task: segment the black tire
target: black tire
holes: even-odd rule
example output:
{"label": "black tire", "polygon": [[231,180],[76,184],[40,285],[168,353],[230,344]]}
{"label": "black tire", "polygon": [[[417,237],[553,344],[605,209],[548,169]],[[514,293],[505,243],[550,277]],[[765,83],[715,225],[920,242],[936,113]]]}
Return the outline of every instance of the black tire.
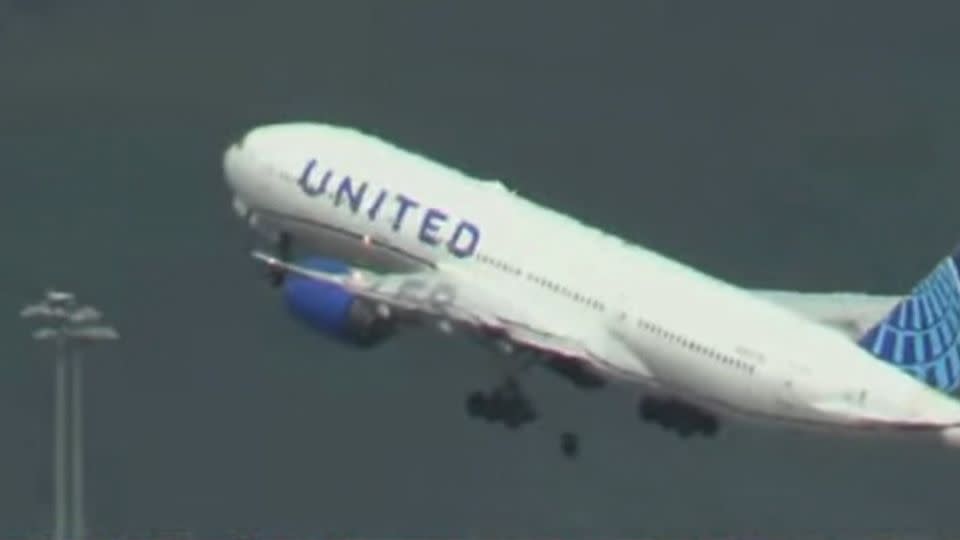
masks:
{"label": "black tire", "polygon": [[486,417],[489,406],[488,398],[481,391],[475,391],[468,394],[465,404],[465,408],[468,416],[472,418]]}
{"label": "black tire", "polygon": [[715,436],[717,432],[719,427],[719,423],[716,418],[711,417],[707,416],[704,420],[701,431],[706,437],[711,438]]}
{"label": "black tire", "polygon": [[528,403],[521,416],[521,421],[524,423],[530,423],[534,422],[538,419],[538,415],[535,409],[531,406]]}
{"label": "black tire", "polygon": [[536,411],[528,401],[524,400],[519,400],[512,405],[509,416],[511,422],[518,427],[535,421],[538,417]]}
{"label": "black tire", "polygon": [[658,421],[658,418],[663,416],[663,404],[657,400],[649,399],[644,399],[640,402],[639,409],[639,414],[642,419],[647,422]]}
{"label": "black tire", "polygon": [[561,451],[565,457],[572,459],[576,458],[579,454],[579,439],[575,433],[565,432],[560,435],[560,445]]}
{"label": "black tire", "polygon": [[505,398],[495,390],[491,395],[487,396],[484,408],[484,417],[487,421],[494,422],[506,421],[509,411],[509,404]]}
{"label": "black tire", "polygon": [[518,415],[506,415],[508,416],[504,419],[504,423],[507,428],[511,430],[516,430],[520,428],[524,423],[523,419]]}
{"label": "black tire", "polygon": [[515,395],[508,395],[501,398],[502,416],[504,422],[507,427],[511,429],[517,429],[525,423],[525,418],[529,409],[529,405],[519,396]]}

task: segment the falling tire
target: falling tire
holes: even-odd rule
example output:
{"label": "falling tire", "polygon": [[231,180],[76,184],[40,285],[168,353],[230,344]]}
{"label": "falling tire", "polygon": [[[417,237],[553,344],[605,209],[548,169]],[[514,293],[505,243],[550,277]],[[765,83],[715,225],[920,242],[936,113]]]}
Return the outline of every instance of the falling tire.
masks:
{"label": "falling tire", "polygon": [[487,416],[489,402],[486,396],[481,391],[474,391],[469,394],[466,400],[465,407],[468,416],[475,418]]}
{"label": "falling tire", "polygon": [[561,450],[565,457],[572,459],[576,458],[579,454],[579,438],[576,434],[568,432],[561,433],[560,444]]}

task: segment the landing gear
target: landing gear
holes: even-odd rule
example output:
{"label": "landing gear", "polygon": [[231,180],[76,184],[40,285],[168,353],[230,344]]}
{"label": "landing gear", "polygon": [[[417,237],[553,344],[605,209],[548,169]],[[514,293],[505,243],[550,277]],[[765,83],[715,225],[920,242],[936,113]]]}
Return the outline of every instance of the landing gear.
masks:
{"label": "landing gear", "polygon": [[[290,233],[282,232],[277,234],[277,238],[274,244],[274,249],[277,259],[284,262],[289,261],[292,250],[292,238]],[[272,287],[276,288],[283,285],[285,278],[285,271],[279,267],[271,265],[267,266],[268,279]]]}
{"label": "landing gear", "polygon": [[674,431],[683,438],[696,434],[701,434],[708,438],[715,436],[719,427],[717,418],[698,408],[680,401],[645,398],[639,403],[638,412],[642,420],[657,424],[669,431]]}
{"label": "landing gear", "polygon": [[[509,430],[515,430],[538,419],[538,415],[531,402],[522,392],[521,388],[512,378],[508,378],[502,385],[489,392],[476,391],[469,393],[465,401],[465,409],[469,417],[483,419],[489,422],[502,422]],[[580,441],[579,436],[571,432],[563,432],[560,437],[560,450],[567,459],[574,459],[579,456],[580,448]]]}
{"label": "landing gear", "polygon": [[537,414],[531,402],[523,394],[515,381],[508,379],[505,383],[488,394],[480,391],[475,391],[468,395],[465,405],[467,413],[470,417],[481,418],[490,422],[501,422],[510,429],[516,429],[537,419]]}

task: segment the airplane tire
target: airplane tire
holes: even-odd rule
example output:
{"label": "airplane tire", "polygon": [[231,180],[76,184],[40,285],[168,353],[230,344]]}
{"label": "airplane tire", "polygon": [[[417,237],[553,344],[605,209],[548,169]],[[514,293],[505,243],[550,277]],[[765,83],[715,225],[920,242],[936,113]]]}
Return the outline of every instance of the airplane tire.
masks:
{"label": "airplane tire", "polygon": [[479,391],[474,391],[469,394],[466,400],[465,406],[468,416],[473,418],[484,417],[488,407],[488,401],[485,395]]}
{"label": "airplane tire", "polygon": [[504,421],[508,428],[515,429],[523,425],[532,421],[536,418],[536,414],[529,402],[519,396],[514,396],[504,399]]}
{"label": "airplane tire", "polygon": [[676,428],[677,433],[683,438],[688,438],[696,432],[698,431],[697,426],[691,421],[687,420],[677,425]]}
{"label": "airplane tire", "polygon": [[479,391],[474,391],[468,394],[464,405],[467,415],[472,418],[482,418],[490,422],[503,422],[509,429],[516,429],[537,419],[538,415],[531,403],[520,394],[509,389],[498,389],[489,394]]}
{"label": "airplane tire", "polygon": [[641,418],[645,421],[657,421],[660,416],[661,410],[660,402],[652,399],[644,399],[640,402],[639,411]]}
{"label": "airplane tire", "polygon": [[717,419],[709,416],[705,416],[702,428],[702,432],[706,437],[711,438],[715,436],[717,432],[719,427]]}
{"label": "airplane tire", "polygon": [[521,427],[524,423],[523,419],[516,415],[509,415],[503,420],[506,427],[512,430],[515,430]]}
{"label": "airplane tire", "polygon": [[681,402],[665,401],[648,398],[641,401],[638,407],[639,416],[645,421],[653,423],[667,430],[676,432],[680,437],[687,438],[696,433],[700,433],[707,437],[713,437],[718,430],[718,422],[716,418],[705,412]]}
{"label": "airplane tire", "polygon": [[497,395],[489,396],[482,392],[478,391],[474,391],[468,395],[466,402],[466,408],[468,416],[475,418],[480,418],[489,422],[495,422],[504,419],[504,407],[501,399]]}
{"label": "airplane tire", "polygon": [[561,433],[560,442],[560,448],[563,455],[569,459],[575,459],[579,454],[579,439],[574,433],[568,432]]}

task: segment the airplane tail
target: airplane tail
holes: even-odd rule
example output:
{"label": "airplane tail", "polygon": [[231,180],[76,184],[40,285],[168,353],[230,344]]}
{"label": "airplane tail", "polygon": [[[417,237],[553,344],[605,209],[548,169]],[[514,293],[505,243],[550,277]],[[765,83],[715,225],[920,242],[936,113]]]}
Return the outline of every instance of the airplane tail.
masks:
{"label": "airplane tail", "polygon": [[887,316],[870,329],[858,340],[860,345],[875,356],[896,366],[931,387],[950,393],[960,387],[960,249],[938,262],[931,273],[916,285],[909,295],[899,302]]}

